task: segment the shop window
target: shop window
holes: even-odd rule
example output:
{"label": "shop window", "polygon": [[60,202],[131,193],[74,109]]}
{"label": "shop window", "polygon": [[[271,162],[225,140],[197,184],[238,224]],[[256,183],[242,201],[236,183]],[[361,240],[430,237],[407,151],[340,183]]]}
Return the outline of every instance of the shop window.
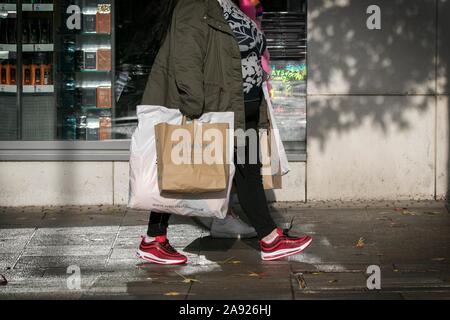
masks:
{"label": "shop window", "polygon": [[112,123],[115,114],[114,83],[114,1],[100,0],[17,0],[0,0],[0,63],[1,69],[0,98],[0,108],[3,122],[0,126],[0,140],[43,141],[63,140],[80,141],[110,140],[114,138]]}
{"label": "shop window", "polygon": [[[150,70],[161,41],[161,17],[169,16],[167,3],[174,0],[69,0],[0,0],[0,111],[0,141],[113,141],[130,139],[137,123],[135,106],[140,103]],[[263,28],[267,36],[273,71],[272,92],[277,121],[289,153],[300,154],[305,150],[306,106],[306,0],[261,0],[265,10]]]}
{"label": "shop window", "polygon": [[296,0],[274,1],[261,1],[265,9],[263,21],[263,28],[268,41],[268,48],[271,56],[272,76],[272,99],[275,110],[276,118],[282,139],[289,154],[293,157],[301,156],[306,151],[306,91],[307,69],[306,65],[307,51],[306,26],[306,0]]}
{"label": "shop window", "polygon": [[[267,0],[262,2],[265,12],[263,23],[263,28],[267,37],[273,71],[272,94],[277,120],[287,151],[294,159],[303,159],[305,150],[306,132],[306,80],[307,76],[306,61],[306,0],[287,0],[275,1]],[[123,134],[130,134],[135,111],[134,106],[140,102],[149,72],[159,45],[159,26],[155,21],[160,21],[159,17],[167,15],[167,5],[160,1],[154,1],[150,4],[144,0],[132,0],[132,7],[126,2],[119,2],[117,39],[118,47],[118,82],[123,86],[119,91],[121,96],[118,102],[118,111],[121,117],[116,123],[116,132],[121,129]]]}

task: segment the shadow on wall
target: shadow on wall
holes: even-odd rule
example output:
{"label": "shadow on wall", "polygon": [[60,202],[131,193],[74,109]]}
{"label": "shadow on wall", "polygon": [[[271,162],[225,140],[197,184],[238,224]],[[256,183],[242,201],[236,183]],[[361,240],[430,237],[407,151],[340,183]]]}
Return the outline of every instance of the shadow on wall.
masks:
{"label": "shadow on wall", "polygon": [[[308,141],[313,140],[320,152],[325,153],[330,138],[355,131],[365,125],[370,125],[371,130],[377,130],[387,137],[398,132],[414,132],[418,126],[431,132],[429,142],[435,141],[434,135],[439,118],[448,107],[448,99],[439,99],[448,95],[450,85],[448,79],[450,47],[446,38],[450,29],[448,18],[450,11],[450,0],[379,0],[375,2],[366,0],[315,0],[308,3]],[[367,26],[367,8],[375,3],[381,10],[381,30],[369,30]],[[438,110],[436,123],[421,125],[412,120],[411,114],[425,115],[434,114],[434,109]],[[437,141],[438,154],[444,147],[448,158],[448,136],[442,141]],[[450,122],[446,113],[445,127]],[[446,160],[446,170],[450,167],[450,162]],[[438,100],[446,105],[438,107]]]}

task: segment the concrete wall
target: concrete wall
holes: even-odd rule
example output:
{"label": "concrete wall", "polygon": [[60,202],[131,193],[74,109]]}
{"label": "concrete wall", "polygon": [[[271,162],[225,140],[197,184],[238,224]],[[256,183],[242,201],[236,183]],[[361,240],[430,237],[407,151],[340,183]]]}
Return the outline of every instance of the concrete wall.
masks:
{"label": "concrete wall", "polygon": [[0,206],[33,206],[56,205],[113,204],[113,162],[108,162],[0,162]]}
{"label": "concrete wall", "polygon": [[[436,0],[320,0],[309,1],[308,16],[308,151],[307,174],[307,200],[356,200],[425,199],[444,198],[448,192],[448,147],[449,143],[448,122],[448,64],[450,55],[448,42],[449,32],[449,0]],[[366,23],[368,16],[366,9],[376,3],[381,9],[381,30],[368,30]]]}
{"label": "concrete wall", "polygon": [[[126,205],[128,200],[129,171],[128,162],[0,162],[0,206],[16,206],[81,205]],[[306,185],[305,176],[306,167],[304,163],[292,163],[292,171],[284,180],[284,189],[267,193],[269,201],[305,201],[305,189]]]}

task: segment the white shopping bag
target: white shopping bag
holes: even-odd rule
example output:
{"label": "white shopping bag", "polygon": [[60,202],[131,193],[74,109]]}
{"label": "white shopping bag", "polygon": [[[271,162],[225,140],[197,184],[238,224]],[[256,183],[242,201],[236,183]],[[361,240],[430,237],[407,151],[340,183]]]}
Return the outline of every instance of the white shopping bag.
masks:
{"label": "white shopping bag", "polygon": [[229,200],[235,171],[234,160],[234,112],[214,112],[204,114],[198,121],[202,123],[229,123],[228,161],[230,168],[230,176],[227,189],[225,191],[203,195],[178,195],[162,196],[158,187],[157,157],[154,126],[160,123],[182,124],[182,115],[179,110],[166,108],[161,106],[149,106],[143,105],[137,107],[138,127],[132,137],[130,163],[130,175],[129,208],[187,216],[225,218],[228,210]]}
{"label": "white shopping bag", "polygon": [[275,118],[275,114],[271,100],[270,94],[268,90],[267,82],[264,82],[262,87],[263,87],[264,96],[266,100],[268,109],[268,117],[271,124],[272,138],[276,145],[277,155],[279,158],[281,170],[281,175],[283,176],[287,174],[291,171],[290,169],[289,162],[287,156],[280,134]]}

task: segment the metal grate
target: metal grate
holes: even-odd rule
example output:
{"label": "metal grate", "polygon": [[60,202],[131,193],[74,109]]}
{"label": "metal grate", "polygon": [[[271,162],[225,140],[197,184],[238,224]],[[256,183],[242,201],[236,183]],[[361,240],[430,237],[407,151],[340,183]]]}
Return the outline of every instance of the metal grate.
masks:
{"label": "metal grate", "polygon": [[17,140],[17,129],[18,125],[17,118],[17,101],[15,95],[5,95],[7,94],[1,96],[0,109],[1,113],[0,120],[0,140],[7,141],[12,141]]}
{"label": "metal grate", "polygon": [[299,12],[266,12],[262,22],[262,27],[267,39],[267,43],[272,59],[294,59],[305,60],[307,51],[306,22],[306,14]]}
{"label": "metal grate", "polygon": [[22,139],[27,141],[46,140],[52,140],[56,139],[56,111],[54,99],[52,95],[35,95],[31,96],[23,96],[22,115]]}

